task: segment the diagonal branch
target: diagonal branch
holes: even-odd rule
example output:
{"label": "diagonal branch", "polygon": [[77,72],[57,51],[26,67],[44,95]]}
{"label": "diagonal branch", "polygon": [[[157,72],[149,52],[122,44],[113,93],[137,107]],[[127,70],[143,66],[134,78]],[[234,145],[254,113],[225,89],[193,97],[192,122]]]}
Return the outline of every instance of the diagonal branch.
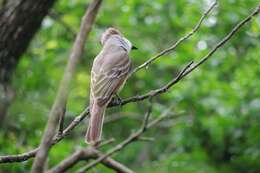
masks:
{"label": "diagonal branch", "polygon": [[[52,141],[52,145],[54,145],[64,138],[66,136],[89,114],[89,111],[87,107],[80,115],[74,118],[74,119],[63,132],[62,134],[58,134],[54,137]],[[35,157],[36,153],[39,151],[39,147],[36,148],[32,150],[22,154],[12,155],[0,156],[0,163],[7,163],[18,162],[22,162],[34,157]]]}
{"label": "diagonal branch", "polygon": [[86,41],[86,37],[87,37],[91,29],[92,24],[93,24],[99,8],[101,4],[102,0],[94,0],[89,6],[85,14],[82,19],[82,21],[79,32],[74,43],[67,65],[65,70],[64,75],[59,87],[55,101],[49,114],[49,118],[43,135],[41,141],[35,160],[32,167],[32,173],[39,173],[43,172],[43,166],[47,158],[49,150],[52,145],[52,140],[56,132],[56,127],[57,129],[59,119],[61,119],[60,114],[61,116],[64,108],[65,108],[70,88],[70,84],[74,74],[79,59],[83,53],[84,47]]}
{"label": "diagonal branch", "polygon": [[60,117],[59,121],[59,124],[58,135],[62,135],[64,126],[64,121],[66,110],[66,109],[65,107],[59,116]]}
{"label": "diagonal branch", "polygon": [[76,31],[63,20],[61,15],[57,12],[53,10],[51,10],[48,14],[49,17],[54,20],[62,26],[63,26],[65,30],[69,33],[71,37],[75,38],[76,36]]}
{"label": "diagonal branch", "polygon": [[144,131],[148,128],[147,127],[149,121],[149,118],[151,114],[152,110],[152,105],[153,107],[152,102],[152,97],[150,97],[149,100],[149,106],[147,111],[143,120],[143,124],[141,128],[143,132]]}
{"label": "diagonal branch", "polygon": [[244,25],[248,22],[252,20],[253,17],[257,15],[260,11],[260,5],[258,5],[252,13],[236,25],[222,40],[218,43],[217,44],[212,50],[197,63],[183,74],[181,77],[182,78],[191,72],[206,61],[221,47],[229,40],[230,40],[233,35]]}
{"label": "diagonal branch", "polygon": [[[89,148],[82,149],[78,151],[71,155],[56,166],[47,172],[48,173],[62,173],[69,170],[71,168],[75,165],[80,161],[87,161],[92,159],[96,159],[103,156],[103,154],[96,149],[92,147],[87,147]],[[105,166],[119,173],[134,173],[134,172],[122,164],[109,157],[108,157],[101,162],[104,166]]]}
{"label": "diagonal branch", "polygon": [[139,130],[132,134],[130,136],[120,143],[113,148],[108,151],[108,152],[97,159],[84,167],[83,167],[76,173],[83,173],[88,170],[94,167],[105,159],[117,152],[121,150],[131,143],[137,140],[139,140],[139,137],[147,130],[155,125],[162,120],[168,116],[172,109],[172,107],[171,107],[166,110],[157,118],[150,123],[148,123],[148,119],[151,112],[151,104],[146,114],[142,125]]}
{"label": "diagonal branch", "polygon": [[169,53],[171,51],[175,50],[178,46],[179,45],[183,42],[190,38],[195,32],[197,32],[201,25],[204,20],[212,10],[217,4],[217,0],[215,0],[210,6],[204,13],[194,27],[191,31],[182,37],[175,43],[171,46],[169,48],[165,49],[145,62],[137,67],[132,71],[132,74],[148,66],[153,62],[162,56]]}

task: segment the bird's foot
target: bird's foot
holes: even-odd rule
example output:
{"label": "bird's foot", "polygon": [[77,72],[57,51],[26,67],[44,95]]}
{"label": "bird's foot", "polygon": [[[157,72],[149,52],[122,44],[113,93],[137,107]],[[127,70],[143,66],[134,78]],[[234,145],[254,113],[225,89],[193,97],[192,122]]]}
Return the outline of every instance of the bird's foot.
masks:
{"label": "bird's foot", "polygon": [[114,94],[116,95],[112,98],[112,102],[118,105],[122,105],[122,100],[118,94]]}

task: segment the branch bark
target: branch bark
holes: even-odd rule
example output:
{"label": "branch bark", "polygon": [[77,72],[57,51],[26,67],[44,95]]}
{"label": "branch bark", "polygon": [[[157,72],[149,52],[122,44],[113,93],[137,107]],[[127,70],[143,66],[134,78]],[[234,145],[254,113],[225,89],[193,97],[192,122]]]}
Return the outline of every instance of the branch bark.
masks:
{"label": "branch bark", "polygon": [[40,0],[42,1],[29,0],[25,1],[21,0],[14,1],[7,1],[0,11],[0,72],[0,83],[9,82],[14,69],[19,61],[21,56],[27,48],[31,40],[40,27],[43,19],[48,13],[49,10],[53,5],[56,0]]}
{"label": "branch bark", "polygon": [[65,108],[67,99],[68,98],[69,90],[70,83],[73,77],[74,72],[79,59],[83,53],[84,47],[86,41],[86,37],[87,37],[91,29],[92,24],[93,24],[99,8],[101,4],[102,0],[94,0],[89,6],[85,14],[82,19],[82,21],[79,32],[74,43],[69,59],[65,70],[64,75],[59,87],[55,101],[49,114],[49,118],[45,130],[43,137],[42,137],[38,152],[37,153],[36,158],[33,164],[32,169],[32,173],[39,173],[43,172],[43,166],[46,160],[49,150],[52,145],[52,140],[56,132],[56,130],[60,116]]}
{"label": "branch bark", "polygon": [[41,22],[48,13],[49,9],[52,7],[56,0],[40,0],[42,1],[28,0],[25,1],[21,0],[6,1],[0,9],[0,73],[0,117],[1,121],[0,126],[4,123],[4,120],[9,107],[14,98],[14,91],[12,90],[11,81],[12,74],[13,74],[17,65],[21,58],[21,56],[26,50],[30,42],[35,34],[41,26]]}
{"label": "branch bark", "polygon": [[[73,154],[64,160],[56,166],[47,172],[48,173],[62,173],[70,169],[71,168],[80,161],[87,161],[92,159],[96,159],[103,156],[103,154],[96,149],[92,147],[88,147],[88,148],[77,151]],[[104,166],[105,166],[119,173],[134,173],[134,172],[122,164],[118,162],[111,158],[108,157],[101,162]]]}

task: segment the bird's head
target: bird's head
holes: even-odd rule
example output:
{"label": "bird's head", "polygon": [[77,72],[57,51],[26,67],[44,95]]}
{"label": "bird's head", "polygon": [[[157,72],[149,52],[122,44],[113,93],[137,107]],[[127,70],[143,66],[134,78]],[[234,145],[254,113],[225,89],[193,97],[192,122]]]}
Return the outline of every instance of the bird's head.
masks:
{"label": "bird's head", "polygon": [[136,47],[126,38],[122,35],[120,31],[112,27],[111,27],[107,29],[106,29],[104,33],[102,35],[100,41],[103,46],[107,40],[113,35],[118,35],[123,39],[126,44],[127,45],[125,45],[128,51],[133,50],[138,48]]}

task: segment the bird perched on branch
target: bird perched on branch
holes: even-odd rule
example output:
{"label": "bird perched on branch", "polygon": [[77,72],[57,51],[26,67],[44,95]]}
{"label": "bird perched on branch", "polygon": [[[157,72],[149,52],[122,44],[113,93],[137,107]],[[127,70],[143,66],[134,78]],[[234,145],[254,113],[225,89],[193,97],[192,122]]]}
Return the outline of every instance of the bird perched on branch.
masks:
{"label": "bird perched on branch", "polygon": [[90,96],[90,105],[89,103],[90,117],[89,124],[87,132],[85,138],[86,143],[94,145],[100,141],[102,130],[105,109],[111,100],[114,95],[123,87],[126,80],[131,69],[131,61],[129,57],[129,54],[132,49],[136,49],[136,47],[132,45],[130,41],[123,36],[117,29],[113,28],[108,28],[102,35],[100,40],[103,47],[101,51],[94,60],[92,67],[91,73]]}

